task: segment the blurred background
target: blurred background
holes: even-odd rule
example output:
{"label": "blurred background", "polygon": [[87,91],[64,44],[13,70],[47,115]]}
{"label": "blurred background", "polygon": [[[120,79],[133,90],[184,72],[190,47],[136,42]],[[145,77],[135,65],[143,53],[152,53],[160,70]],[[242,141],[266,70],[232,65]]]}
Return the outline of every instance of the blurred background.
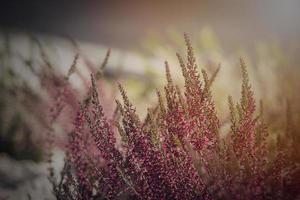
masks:
{"label": "blurred background", "polygon": [[[227,96],[232,95],[237,101],[240,93],[240,73],[238,65],[239,58],[243,57],[247,63],[252,86],[257,100],[263,100],[270,129],[274,135],[281,134],[286,127],[286,110],[292,111],[292,121],[298,125],[300,109],[299,87],[300,69],[299,65],[300,37],[300,0],[256,0],[248,1],[238,0],[220,1],[214,0],[182,1],[178,0],[154,1],[65,1],[11,1],[1,1],[0,12],[0,140],[0,199],[38,199],[42,196],[52,198],[50,185],[47,180],[47,165],[44,154],[49,126],[47,119],[51,105],[55,103],[56,94],[52,91],[60,87],[69,72],[76,55],[80,58],[76,59],[77,73],[68,79],[80,100],[86,91],[86,84],[89,84],[89,74],[96,71],[105,59],[107,50],[111,49],[107,65],[103,70],[101,91],[103,87],[103,104],[110,108],[106,110],[108,116],[113,115],[114,99],[119,97],[115,86],[117,81],[122,82],[127,90],[130,98],[137,108],[138,113],[143,117],[148,108],[156,105],[155,87],[162,90],[164,82],[164,60],[170,61],[172,74],[177,83],[182,86],[183,80],[176,59],[176,51],[185,56],[184,32],[190,35],[195,50],[199,67],[207,70],[210,75],[221,65],[221,69],[213,86],[213,93],[217,108],[218,114],[222,121],[222,129],[227,130],[228,114]],[[71,118],[67,111],[56,123],[51,125],[58,140],[55,144],[55,167],[59,169],[62,165],[64,138],[69,127],[64,127],[65,118]]]}
{"label": "blurred background", "polygon": [[299,51],[299,39],[300,33],[299,14],[300,2],[296,0],[288,0],[284,1],[276,0],[265,0],[241,1],[237,0],[223,1],[212,0],[184,1],[177,0],[167,1],[90,1],[35,1],[21,2],[22,1],[12,1],[3,1],[1,8],[0,21],[2,28],[9,28],[36,32],[46,34],[52,36],[63,36],[68,35],[75,39],[122,49],[127,50],[139,46],[139,42],[147,35],[151,33],[160,34],[168,33],[169,29],[174,29],[180,32],[186,32],[193,35],[199,31],[203,26],[208,26],[213,29],[220,40],[222,45],[225,50],[234,50],[239,47],[244,47],[253,48],[257,42],[275,40],[285,47],[295,51]]}

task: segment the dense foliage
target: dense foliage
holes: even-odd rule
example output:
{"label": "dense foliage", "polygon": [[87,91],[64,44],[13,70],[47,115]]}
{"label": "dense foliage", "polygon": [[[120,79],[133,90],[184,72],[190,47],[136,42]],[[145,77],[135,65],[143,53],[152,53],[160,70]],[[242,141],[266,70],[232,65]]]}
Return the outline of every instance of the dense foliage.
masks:
{"label": "dense foliage", "polygon": [[[165,62],[167,84],[164,88],[164,95],[157,91],[158,103],[156,107],[149,109],[145,120],[141,120],[129,99],[123,86],[119,83],[119,89],[124,103],[117,101],[117,108],[112,118],[108,118],[103,110],[97,84],[99,78],[96,73],[91,75],[91,86],[83,100],[77,99],[72,90],[65,84],[59,87],[61,92],[57,98],[59,103],[70,104],[74,115],[73,127],[68,136],[67,152],[64,167],[59,181],[57,181],[52,170],[49,178],[53,186],[55,196],[59,199],[178,199],[299,199],[300,180],[299,159],[294,152],[298,140],[296,137],[285,142],[279,139],[275,146],[271,148],[268,129],[265,122],[262,108],[257,113],[256,104],[244,61],[240,60],[243,81],[240,102],[234,103],[231,97],[228,98],[231,120],[230,131],[221,137],[220,130],[220,123],[215,107],[211,92],[211,86],[217,74],[218,70],[209,78],[208,74],[203,69],[200,74],[189,38],[185,34],[185,39],[187,47],[187,58],[183,59],[179,54],[177,55],[185,82],[184,92],[173,82],[169,65]],[[53,107],[58,111],[53,118],[59,113],[61,104],[57,104]],[[77,105],[76,101],[82,102]]]}

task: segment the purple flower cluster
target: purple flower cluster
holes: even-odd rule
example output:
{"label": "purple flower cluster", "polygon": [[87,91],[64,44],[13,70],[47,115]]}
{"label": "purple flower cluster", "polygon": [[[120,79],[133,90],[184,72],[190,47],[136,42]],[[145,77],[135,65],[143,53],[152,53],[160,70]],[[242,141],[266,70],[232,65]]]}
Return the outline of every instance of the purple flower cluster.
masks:
{"label": "purple flower cluster", "polygon": [[[292,177],[299,177],[299,168],[285,159],[286,151],[279,148],[271,152],[268,143],[268,130],[263,118],[263,112],[255,116],[256,107],[245,64],[241,59],[242,76],[243,80],[241,101],[235,105],[229,96],[229,103],[231,118],[231,131],[222,139],[219,135],[220,124],[216,112],[210,89],[218,70],[209,79],[207,74],[203,69],[201,78],[189,38],[185,34],[185,39],[187,47],[187,61],[177,54],[185,82],[184,96],[172,79],[169,64],[165,62],[167,83],[164,89],[166,99],[163,99],[161,92],[157,90],[158,106],[153,109],[149,109],[145,120],[141,122],[121,83],[119,89],[124,103],[117,102],[117,110],[119,118],[108,119],[103,110],[96,85],[97,80],[92,74],[91,81],[92,85],[85,99],[77,110],[73,130],[69,135],[66,163],[60,184],[56,185],[54,191],[58,199],[147,199],[151,200],[176,199],[180,200],[185,199],[293,199],[300,195],[297,186],[300,182]],[[117,145],[117,138],[121,138],[121,145]]]}

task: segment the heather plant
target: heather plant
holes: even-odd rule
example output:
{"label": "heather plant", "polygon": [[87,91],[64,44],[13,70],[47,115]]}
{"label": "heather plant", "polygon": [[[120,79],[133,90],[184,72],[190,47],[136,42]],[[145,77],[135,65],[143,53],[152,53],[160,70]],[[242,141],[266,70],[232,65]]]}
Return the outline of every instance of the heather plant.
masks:
{"label": "heather plant", "polygon": [[86,95],[78,106],[74,109],[75,115],[73,127],[68,136],[65,164],[58,182],[53,174],[50,174],[50,180],[53,186],[54,193],[57,199],[284,199],[294,199],[299,198],[299,163],[296,158],[297,139],[292,139],[287,143],[279,139],[272,149],[268,129],[264,119],[262,104],[258,113],[254,96],[244,61],[240,60],[242,75],[242,81],[241,97],[239,103],[234,103],[232,97],[228,98],[231,126],[229,132],[221,137],[220,130],[220,123],[212,96],[211,87],[219,70],[215,71],[210,78],[204,69],[199,73],[193,49],[189,38],[185,34],[185,40],[187,48],[187,55],[186,59],[177,53],[178,59],[184,79],[184,93],[175,83],[172,78],[169,63],[165,63],[167,84],[164,88],[164,96],[161,91],[157,90],[158,104],[153,108],[149,108],[145,119],[141,120],[129,98],[122,84],[118,84],[122,99],[116,101],[117,107],[114,115],[108,118],[104,111],[97,86],[98,80],[94,72],[91,76],[91,84]]}
{"label": "heather plant", "polygon": [[[299,99],[299,95],[295,92],[299,87],[299,79],[300,73],[296,58],[292,58],[288,51],[284,51],[283,47],[273,40],[269,40],[262,42],[256,42],[252,48],[245,49],[245,47],[235,47],[238,49],[229,49],[221,42],[216,33],[208,27],[204,27],[193,34],[193,45],[198,64],[206,70],[208,74],[212,74],[218,67],[220,62],[222,65],[222,76],[218,76],[214,83],[213,96],[220,120],[226,124],[229,119],[227,102],[223,100],[223,96],[229,94],[236,100],[239,95],[239,84],[231,84],[234,82],[240,83],[240,75],[237,65],[236,59],[237,55],[242,55],[247,64],[247,69],[252,81],[252,88],[255,93],[255,97],[258,102],[262,98],[267,106],[265,110],[265,119],[268,124],[270,129],[274,129],[271,134],[277,135],[278,133],[283,134],[285,130],[285,115],[281,115],[286,109],[285,102],[287,100],[294,105],[291,114],[296,116]],[[150,35],[142,41],[141,51],[149,57],[146,59],[151,61],[151,58],[160,58],[162,54],[169,62],[173,66],[177,61],[174,55],[174,49],[178,52],[183,53],[181,35],[179,31],[174,30],[170,30],[163,34],[156,35],[154,34]],[[181,74],[179,70],[174,70],[173,75],[175,82],[181,85]],[[160,87],[162,82],[156,81],[156,87]]]}

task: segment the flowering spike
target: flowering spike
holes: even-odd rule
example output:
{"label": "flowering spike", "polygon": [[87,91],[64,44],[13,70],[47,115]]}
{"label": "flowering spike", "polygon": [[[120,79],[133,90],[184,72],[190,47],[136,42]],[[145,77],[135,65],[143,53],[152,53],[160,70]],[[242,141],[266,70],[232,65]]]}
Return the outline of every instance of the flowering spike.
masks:
{"label": "flowering spike", "polygon": [[235,109],[234,108],[234,104],[231,96],[228,96],[228,103],[230,112],[231,128],[232,133],[236,133],[236,128],[237,128],[236,126],[237,122]]}
{"label": "flowering spike", "polygon": [[211,85],[212,85],[215,80],[215,79],[217,76],[221,68],[221,64],[219,64],[218,67],[212,75],[212,77],[210,78],[209,85],[209,89]]}
{"label": "flowering spike", "polygon": [[108,62],[108,60],[110,56],[111,49],[108,49],[105,57],[102,63],[99,68],[96,72],[96,77],[95,75],[96,80],[99,80],[103,75],[103,71],[106,66]]}
{"label": "flowering spike", "polygon": [[160,113],[164,116],[166,113],[166,111],[163,101],[161,94],[159,91],[159,90],[156,89],[156,93],[158,98],[159,103]]}
{"label": "flowering spike", "polygon": [[183,59],[178,52],[176,55],[178,59],[181,69],[182,73],[184,78],[187,79],[188,77],[188,75],[185,63],[184,63]]}
{"label": "flowering spike", "polygon": [[123,87],[120,83],[118,83],[118,87],[122,97],[125,107],[131,107],[131,104],[126,93],[126,92]]}
{"label": "flowering spike", "polygon": [[170,71],[168,62],[166,60],[165,62],[165,69],[166,73],[165,71],[166,75],[167,81],[169,85],[172,85],[173,83]]}
{"label": "flowering spike", "polygon": [[119,83],[118,85],[124,104],[124,110],[125,112],[123,113],[129,115],[127,116],[133,119],[137,126],[141,126],[141,124],[138,116],[135,111],[135,109],[129,100],[125,90],[124,90],[123,86]]}
{"label": "flowering spike", "polygon": [[243,115],[242,109],[240,104],[238,103],[236,103],[236,108],[239,120],[242,119]]}
{"label": "flowering spike", "polygon": [[210,90],[211,86],[215,79],[220,69],[220,64],[219,66],[213,74],[211,78],[209,80],[206,70],[203,69],[201,70],[204,82],[203,97],[210,98],[211,98],[211,94]]}
{"label": "flowering spike", "polygon": [[126,143],[128,142],[128,136],[118,121],[116,124],[115,124],[118,130],[119,135],[120,135],[123,142]]}
{"label": "flowering spike", "polygon": [[69,78],[76,70],[76,66],[79,58],[79,54],[77,52],[74,58],[73,62],[68,71],[68,73],[66,78],[69,79]]}
{"label": "flowering spike", "polygon": [[116,106],[113,112],[111,122],[114,123],[118,121],[120,116],[120,108],[117,106]]}
{"label": "flowering spike", "polygon": [[94,99],[94,100],[98,99],[98,94],[96,86],[95,79],[93,74],[91,74],[91,80],[92,86],[91,91],[91,95]]}
{"label": "flowering spike", "polygon": [[30,36],[33,42],[34,41],[36,43],[40,51],[40,54],[43,61],[50,70],[53,70],[54,69],[46,52],[44,47],[39,39],[35,36],[31,34],[30,35]]}
{"label": "flowering spike", "polygon": [[253,92],[251,90],[251,85],[249,83],[249,78],[248,73],[246,67],[246,65],[243,59],[241,57],[240,59],[240,63],[242,74],[242,91],[241,106],[243,110],[244,113],[250,105],[251,106],[252,103],[254,103],[253,96],[252,97]]}
{"label": "flowering spike", "polygon": [[109,56],[110,58],[111,49],[109,48],[106,53],[105,59],[103,61],[100,67],[101,70],[103,70],[106,66],[108,62]]}
{"label": "flowering spike", "polygon": [[243,85],[248,86],[249,86],[249,79],[247,69],[245,62],[243,58],[240,58],[240,63],[242,74]]}
{"label": "flowering spike", "polygon": [[116,100],[117,107],[118,109],[121,113],[121,115],[124,115],[124,109],[122,105],[119,101],[120,100]]}
{"label": "flowering spike", "polygon": [[188,63],[187,67],[190,68],[196,67],[195,66],[195,64],[196,60],[194,54],[194,50],[193,50],[189,36],[185,33],[184,36],[187,48],[187,59]]}

